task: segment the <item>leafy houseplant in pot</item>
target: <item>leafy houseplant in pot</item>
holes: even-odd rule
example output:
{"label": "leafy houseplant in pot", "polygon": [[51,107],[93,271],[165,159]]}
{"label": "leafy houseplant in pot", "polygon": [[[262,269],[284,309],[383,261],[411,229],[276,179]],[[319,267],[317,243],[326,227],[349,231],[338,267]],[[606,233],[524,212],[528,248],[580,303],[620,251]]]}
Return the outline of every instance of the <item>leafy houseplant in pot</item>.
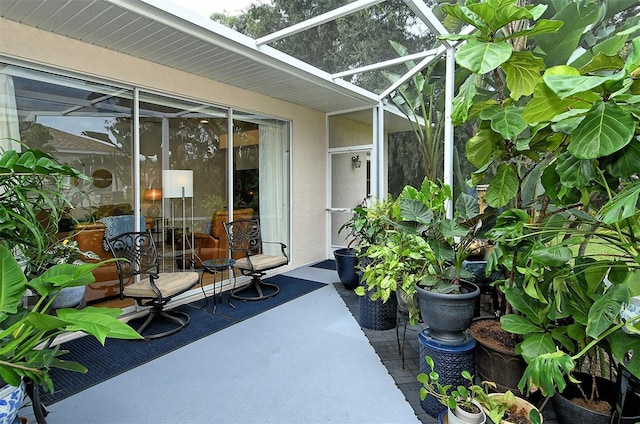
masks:
{"label": "leafy houseplant in pot", "polygon": [[[3,153],[0,159],[0,377],[3,386],[22,387],[25,379],[52,392],[54,386],[48,371],[52,368],[61,368],[83,372],[87,371],[84,367],[73,362],[63,361],[59,357],[65,353],[59,346],[51,346],[55,338],[62,333],[80,331],[94,336],[103,343],[106,337],[140,339],[140,335],[118,318],[122,311],[111,308],[87,308],[80,310],[62,308],[50,313],[51,307],[62,289],[69,287],[84,286],[95,281],[91,271],[101,264],[81,265],[61,264],[53,266],[36,277],[28,279],[23,268],[15,259],[16,251],[28,255],[30,264],[42,263],[46,255],[48,236],[54,232],[60,218],[70,204],[64,194],[64,181],[68,178],[87,178],[72,168],[62,165],[50,156],[40,151],[27,149],[21,152],[10,150]],[[34,306],[27,308],[22,305],[28,292],[35,294],[38,299]],[[19,394],[12,404],[20,406],[22,400]],[[6,416],[9,423],[14,421]]]}
{"label": "leafy houseplant in pot", "polygon": [[389,213],[389,207],[393,201],[382,202],[372,199],[358,206],[353,209],[353,216],[341,226],[338,233],[340,234],[346,231],[348,233],[346,238],[350,239],[347,247],[335,250],[334,255],[336,262],[337,271],[341,281],[347,289],[355,289],[360,283],[359,256],[362,256],[369,246],[376,243],[384,232],[385,228],[382,221]]}
{"label": "leafy houseplant in pot", "polygon": [[421,373],[416,377],[422,385],[420,389],[420,397],[422,401],[428,396],[432,396],[438,400],[447,410],[448,424],[480,424],[486,422],[486,416],[479,403],[474,399],[476,392],[474,388],[472,375],[467,371],[462,371],[462,376],[469,383],[465,386],[461,385],[455,388],[450,385],[443,385],[440,381],[440,376],[435,370],[435,365],[433,360],[430,356],[426,356],[425,361],[431,369],[428,373]]}
{"label": "leafy houseplant in pot", "polygon": [[432,357],[426,356],[425,361],[430,368],[429,372],[419,374],[417,378],[422,385],[420,392],[420,396],[423,401],[428,396],[433,396],[443,405],[447,408],[448,423],[466,423],[483,422],[487,418],[494,423],[506,424],[511,422],[537,424],[542,423],[543,419],[538,409],[523,399],[516,397],[509,391],[502,393],[491,393],[490,389],[496,389],[493,382],[483,381],[481,385],[475,384],[473,376],[464,369],[461,374],[466,384],[455,387],[441,384],[439,375],[435,370],[435,365]]}
{"label": "leafy houseplant in pot", "polygon": [[[65,287],[82,286],[96,281],[91,272],[101,263],[80,265],[62,264],[53,266],[38,277],[28,280],[9,249],[3,246],[0,250],[0,297],[2,301],[0,307],[0,378],[8,385],[19,387],[25,378],[51,392],[55,387],[49,373],[52,368],[60,368],[77,372],[87,372],[86,368],[77,363],[59,358],[67,352],[52,344],[55,338],[63,333],[79,331],[92,336],[104,344],[106,337],[133,339],[142,339],[136,331],[118,319],[121,313],[120,309],[89,307],[80,310],[72,309],[58,309],[52,314],[48,313],[60,290]],[[21,305],[28,288],[39,296],[38,302],[29,310]]]}
{"label": "leafy houseplant in pot", "polygon": [[[353,225],[349,227],[352,233],[359,241],[355,248],[359,263],[358,268],[364,271],[371,266],[374,261],[380,261],[369,256],[369,250],[374,246],[383,245],[386,241],[387,233],[391,220],[395,201],[390,197],[384,200],[369,199],[366,206],[357,210],[358,215],[352,221]],[[359,322],[365,328],[377,330],[383,330],[395,328],[397,319],[397,306],[395,292],[387,296],[381,296],[376,291],[365,290],[366,281],[364,276],[355,291],[360,296],[359,309]]]}
{"label": "leafy houseplant in pot", "polygon": [[477,201],[467,194],[460,194],[455,203],[455,218],[446,218],[445,202],[452,197],[450,188],[425,179],[419,190],[410,186],[405,187],[399,198],[400,218],[396,223],[397,230],[421,237],[433,253],[427,257],[428,261],[424,267],[424,272],[415,279],[415,289],[419,297],[421,315],[424,322],[429,328],[429,332],[432,337],[446,343],[458,343],[466,339],[465,332],[471,323],[474,313],[476,299],[480,293],[479,287],[470,282],[474,275],[463,268],[463,262],[473,253],[483,225]]}
{"label": "leafy houseplant in pot", "polygon": [[443,6],[442,10],[453,18],[477,28],[475,32],[450,38],[467,41],[456,53],[456,62],[471,73],[454,102],[454,121],[476,123],[478,130],[466,145],[468,159],[479,168],[473,177],[476,184],[491,170],[495,172],[484,198],[492,208],[508,208],[498,219],[491,238],[496,241],[491,260],[509,271],[503,285],[511,312],[500,318],[503,329],[524,336],[518,348],[528,363],[520,385],[523,391],[535,386],[548,396],[563,391],[585,357],[591,374],[599,372],[598,362],[608,356],[637,377],[640,373],[638,354],[628,357],[628,351],[640,352],[640,339],[620,314],[632,296],[639,295],[638,224],[639,123],[637,74],[640,68],[640,41],[634,20],[613,15],[637,6],[637,2],[563,2],[547,1],[525,7],[518,0],[486,1]]}

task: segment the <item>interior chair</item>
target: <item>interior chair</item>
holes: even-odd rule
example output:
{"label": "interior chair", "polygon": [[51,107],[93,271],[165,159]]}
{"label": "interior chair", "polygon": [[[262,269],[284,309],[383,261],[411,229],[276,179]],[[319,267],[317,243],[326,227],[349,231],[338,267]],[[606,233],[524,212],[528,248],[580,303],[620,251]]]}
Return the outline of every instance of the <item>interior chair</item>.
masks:
{"label": "interior chair", "polygon": [[[116,261],[119,276],[120,290],[120,299],[133,298],[139,306],[150,307],[150,312],[143,324],[136,330],[146,339],[152,339],[171,335],[185,328],[189,323],[190,318],[188,314],[180,311],[164,309],[172,298],[193,288],[199,281],[199,274],[195,272],[159,272],[158,255],[151,231],[144,232],[127,232],[108,239],[107,243],[110,251],[116,258],[125,259]],[[169,330],[165,324],[162,331],[152,332],[145,331],[156,318],[161,318],[168,323]]]}
{"label": "interior chair", "polygon": [[[215,212],[212,216],[209,232],[205,233],[194,232],[194,237],[196,260],[196,267],[202,267],[200,260],[218,259],[227,258],[227,253],[228,241],[224,227],[224,223],[228,221],[229,212],[226,208]],[[249,220],[253,218],[254,209],[250,208],[234,209],[232,221],[241,220]]]}
{"label": "interior chair", "polygon": [[[262,280],[263,275],[268,271],[288,264],[289,260],[285,250],[286,244],[279,242],[263,241],[259,222],[256,218],[248,220],[238,220],[228,223],[224,223],[224,228],[227,236],[230,253],[235,262],[234,268],[239,270],[242,275],[253,277],[249,285],[232,290],[231,296],[236,299],[253,301],[266,299],[277,295],[280,289],[276,284],[268,283]],[[263,254],[263,244],[279,245],[279,255]]]}

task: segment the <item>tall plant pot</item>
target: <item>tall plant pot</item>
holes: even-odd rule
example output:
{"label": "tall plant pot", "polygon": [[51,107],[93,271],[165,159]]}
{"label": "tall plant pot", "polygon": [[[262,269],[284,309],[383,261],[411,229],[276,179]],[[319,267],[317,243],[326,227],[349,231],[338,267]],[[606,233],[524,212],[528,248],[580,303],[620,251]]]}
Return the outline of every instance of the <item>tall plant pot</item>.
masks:
{"label": "tall plant pot", "polygon": [[454,344],[464,343],[466,339],[465,332],[469,327],[473,319],[475,302],[480,293],[478,286],[472,283],[462,282],[462,293],[454,294],[443,294],[425,290],[417,285],[415,287],[418,294],[420,309],[420,313],[424,323],[427,325],[431,337],[444,343]]}
{"label": "tall plant pot", "polygon": [[516,354],[514,349],[516,342],[512,335],[502,330],[499,320],[490,317],[474,319],[470,327],[470,331],[477,343],[475,354],[477,374],[482,381],[492,381],[496,383],[498,391],[503,392],[510,390],[515,394],[522,395],[517,386],[519,381],[522,376],[527,365],[521,355]]}
{"label": "tall plant pot", "polygon": [[349,248],[341,248],[343,249],[338,249],[333,252],[336,263],[336,267],[340,281],[346,289],[353,290],[359,285],[360,279],[358,271],[357,272],[358,259],[356,255],[355,249]]}
{"label": "tall plant pot", "polygon": [[[582,398],[579,388],[574,384],[569,381],[565,390],[561,393],[554,395],[552,399],[553,405],[558,419],[561,424],[609,424],[611,415],[593,411],[577,404],[570,400],[574,398]],[[631,395],[636,399],[628,399],[622,412],[622,417],[620,421],[623,424],[634,424],[640,422],[640,406],[639,395],[636,393]],[[606,401],[613,406],[615,404],[617,392],[615,382],[600,377],[596,377],[596,385],[600,399]],[[580,373],[574,373],[578,380],[582,381],[581,386],[587,396],[591,395],[591,375]]]}
{"label": "tall plant pot", "polygon": [[359,319],[360,325],[364,328],[375,330],[386,330],[395,328],[397,321],[397,303],[395,293],[393,293],[386,303],[379,299],[372,301],[369,292],[366,292],[365,295],[360,297],[359,304]]}

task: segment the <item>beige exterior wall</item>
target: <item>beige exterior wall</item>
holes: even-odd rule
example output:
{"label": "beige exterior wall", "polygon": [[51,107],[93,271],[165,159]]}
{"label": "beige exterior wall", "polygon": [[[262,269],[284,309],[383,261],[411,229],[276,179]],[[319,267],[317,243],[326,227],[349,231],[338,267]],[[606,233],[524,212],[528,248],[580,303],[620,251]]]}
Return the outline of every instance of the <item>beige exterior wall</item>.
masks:
{"label": "beige exterior wall", "polygon": [[325,209],[326,177],[326,136],[325,113],[213,81],[112,51],[46,32],[11,21],[0,18],[0,56],[17,59],[36,65],[41,65],[151,90],[223,106],[229,106],[285,120],[292,121],[293,143],[291,154],[292,160],[292,240],[291,247],[293,266],[299,266],[324,259],[326,254],[326,214]]}

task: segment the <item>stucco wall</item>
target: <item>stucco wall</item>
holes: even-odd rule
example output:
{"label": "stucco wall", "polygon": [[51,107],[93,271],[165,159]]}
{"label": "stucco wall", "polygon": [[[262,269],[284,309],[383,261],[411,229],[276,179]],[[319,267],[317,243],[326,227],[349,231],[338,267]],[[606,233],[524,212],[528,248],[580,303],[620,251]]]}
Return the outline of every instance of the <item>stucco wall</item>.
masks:
{"label": "stucco wall", "polygon": [[325,203],[326,181],[326,129],[324,113],[189,74],[119,53],[39,30],[0,17],[0,57],[19,59],[35,65],[43,65],[126,84],[225,106],[230,106],[285,120],[292,121],[293,139],[292,156],[292,241],[291,246],[293,267],[324,259],[326,254],[326,220]]}

